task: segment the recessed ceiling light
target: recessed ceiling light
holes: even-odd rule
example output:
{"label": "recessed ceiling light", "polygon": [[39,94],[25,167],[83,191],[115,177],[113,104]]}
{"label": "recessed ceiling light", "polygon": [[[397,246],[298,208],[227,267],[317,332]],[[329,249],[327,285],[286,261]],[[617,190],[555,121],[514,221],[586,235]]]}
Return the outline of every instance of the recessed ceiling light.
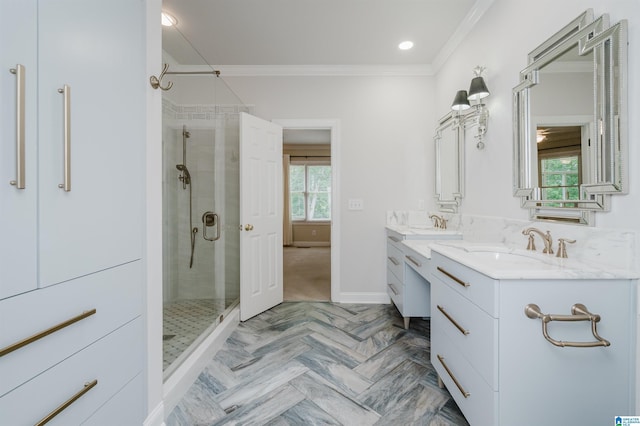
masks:
{"label": "recessed ceiling light", "polygon": [[166,12],[162,12],[161,15],[161,22],[163,26],[171,27],[177,24],[177,22],[176,18]]}
{"label": "recessed ceiling light", "polygon": [[398,45],[399,49],[404,50],[408,50],[412,48],[414,44],[412,41],[403,41]]}

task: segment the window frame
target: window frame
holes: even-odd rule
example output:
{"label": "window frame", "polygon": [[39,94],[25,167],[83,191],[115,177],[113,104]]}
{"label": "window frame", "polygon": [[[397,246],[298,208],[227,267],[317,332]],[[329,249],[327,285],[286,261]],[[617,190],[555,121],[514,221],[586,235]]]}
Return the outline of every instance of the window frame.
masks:
{"label": "window frame", "polygon": [[[297,219],[292,216],[291,218],[291,222],[297,224],[307,223],[320,224],[324,224],[331,223],[332,219],[332,208],[329,209],[329,219],[309,219],[309,211],[308,207],[309,193],[308,187],[309,175],[309,166],[329,166],[331,174],[333,174],[333,170],[331,162],[329,159],[295,159],[291,158],[289,166],[304,166],[304,190],[303,194],[304,202],[304,207],[305,219]],[[291,200],[291,195],[294,193],[300,193],[300,191],[292,191],[290,186],[289,188],[288,201],[289,203],[290,211],[293,211]],[[332,201],[332,189],[330,186],[330,191],[327,192],[330,204]],[[329,184],[333,184],[332,180]]]}

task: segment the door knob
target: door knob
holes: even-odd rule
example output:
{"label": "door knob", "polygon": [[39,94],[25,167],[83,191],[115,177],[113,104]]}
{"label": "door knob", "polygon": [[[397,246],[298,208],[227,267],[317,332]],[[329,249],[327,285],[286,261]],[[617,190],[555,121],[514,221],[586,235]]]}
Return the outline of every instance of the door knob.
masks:
{"label": "door knob", "polygon": [[245,224],[245,229],[246,231],[250,231],[254,229],[253,225],[249,224],[247,224],[246,226]]}

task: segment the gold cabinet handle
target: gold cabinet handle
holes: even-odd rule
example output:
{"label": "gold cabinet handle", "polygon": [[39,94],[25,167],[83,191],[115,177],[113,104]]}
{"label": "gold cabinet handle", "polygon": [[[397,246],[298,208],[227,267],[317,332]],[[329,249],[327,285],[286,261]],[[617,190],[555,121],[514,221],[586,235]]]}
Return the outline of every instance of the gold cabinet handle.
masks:
{"label": "gold cabinet handle", "polygon": [[438,272],[439,271],[456,282],[457,283],[464,287],[469,287],[470,285],[469,283],[462,280],[458,278],[452,274],[448,272],[439,266],[437,268]]}
{"label": "gold cabinet handle", "polygon": [[444,308],[439,305],[437,305],[438,310],[459,330],[463,335],[468,335],[469,331],[465,329],[446,312]]}
{"label": "gold cabinet handle", "polygon": [[437,357],[440,362],[454,383],[465,398],[468,398],[471,394],[465,390],[451,371],[444,361],[444,358],[440,355],[438,353]]}
{"label": "gold cabinet handle", "polygon": [[400,264],[398,260],[394,257],[390,256],[388,256],[388,259],[396,266],[398,266]]}
{"label": "gold cabinet handle", "polygon": [[71,192],[71,111],[71,107],[70,103],[71,99],[70,86],[66,84],[57,91],[63,95],[63,120],[64,148],[63,146],[64,154],[63,160],[64,178],[63,183],[57,186],[67,192]]}
{"label": "gold cabinet handle", "polygon": [[1,357],[30,344],[38,340],[64,328],[88,317],[96,313],[96,309],[91,309],[93,310],[86,311],[81,314],[63,322],[20,341],[10,345],[4,348],[0,349],[0,357]]}
{"label": "gold cabinet handle", "polygon": [[418,267],[420,267],[423,265],[420,262],[411,256],[409,255],[405,255],[406,258],[411,262]]}
{"label": "gold cabinet handle", "polygon": [[247,224],[245,227],[246,232],[247,231],[250,231],[254,229],[254,226],[250,224]]}
{"label": "gold cabinet handle", "polygon": [[25,67],[18,63],[15,68],[11,68],[10,72],[16,75],[16,180],[11,180],[10,184],[14,186],[18,189],[25,189]]}
{"label": "gold cabinet handle", "polygon": [[397,295],[399,294],[395,287],[392,283],[389,283],[388,285],[393,293],[395,294],[393,295]]}
{"label": "gold cabinet handle", "polygon": [[40,426],[44,425],[50,421],[55,417],[80,398],[90,390],[97,385],[98,381],[95,378],[93,381],[85,383],[83,388],[62,404],[42,419],[35,424],[35,426]]}

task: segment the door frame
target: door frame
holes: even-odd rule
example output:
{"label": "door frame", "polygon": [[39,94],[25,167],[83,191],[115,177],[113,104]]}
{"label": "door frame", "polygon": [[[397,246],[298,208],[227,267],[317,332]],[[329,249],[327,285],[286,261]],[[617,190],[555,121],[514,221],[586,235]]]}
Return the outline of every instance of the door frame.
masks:
{"label": "door frame", "polygon": [[336,302],[340,301],[341,288],[340,283],[340,188],[340,158],[339,154],[340,140],[340,119],[273,119],[272,122],[280,125],[284,130],[288,129],[305,130],[330,130],[331,159],[332,179],[331,206],[331,213],[332,217],[331,224],[331,301]]}

